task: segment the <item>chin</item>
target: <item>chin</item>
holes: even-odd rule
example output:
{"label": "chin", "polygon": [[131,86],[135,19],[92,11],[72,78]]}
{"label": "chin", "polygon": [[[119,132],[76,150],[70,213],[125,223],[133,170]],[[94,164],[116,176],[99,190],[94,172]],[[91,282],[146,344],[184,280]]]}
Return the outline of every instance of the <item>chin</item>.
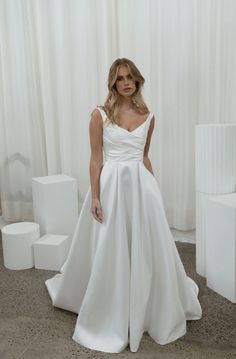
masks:
{"label": "chin", "polygon": [[124,93],[123,96],[126,97],[131,97],[132,96],[134,92],[130,92],[132,93]]}

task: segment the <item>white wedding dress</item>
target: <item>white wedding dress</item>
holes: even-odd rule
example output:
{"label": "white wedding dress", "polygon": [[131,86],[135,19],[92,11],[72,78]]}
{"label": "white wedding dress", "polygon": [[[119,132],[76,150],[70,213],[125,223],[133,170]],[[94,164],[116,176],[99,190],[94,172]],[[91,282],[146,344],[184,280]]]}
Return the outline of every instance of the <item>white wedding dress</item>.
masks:
{"label": "white wedding dress", "polygon": [[180,258],[166,218],[161,195],[156,178],[147,170],[143,163],[143,152],[149,127],[153,114],[149,114],[144,123],[131,132],[116,125],[106,123],[106,114],[102,109],[98,108],[103,118],[104,125],[103,134],[103,147],[105,159],[100,177],[100,198],[103,214],[103,224],[94,219],[91,212],[91,186],[87,192],[73,237],[68,257],[59,274],[47,280],[46,285],[54,306],[78,313],[77,321],[72,339],[85,347],[104,352],[119,353],[129,345],[131,352],[137,352],[143,334],[145,330],[157,343],[162,345],[172,342],[186,333],[186,320],[196,320],[201,318],[202,312],[198,297],[198,286],[186,273]]}

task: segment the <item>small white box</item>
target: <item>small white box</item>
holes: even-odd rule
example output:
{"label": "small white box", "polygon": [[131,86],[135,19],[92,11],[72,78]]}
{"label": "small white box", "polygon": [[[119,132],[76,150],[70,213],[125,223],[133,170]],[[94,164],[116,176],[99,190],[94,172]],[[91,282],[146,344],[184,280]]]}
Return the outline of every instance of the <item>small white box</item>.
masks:
{"label": "small white box", "polygon": [[236,303],[236,193],[219,196],[207,200],[206,213],[206,272],[207,286],[234,303]]}
{"label": "small white box", "polygon": [[46,234],[36,241],[34,243],[34,252],[35,268],[40,269],[52,270],[59,271],[66,259],[68,253],[70,241],[69,240],[69,236],[63,235]]}

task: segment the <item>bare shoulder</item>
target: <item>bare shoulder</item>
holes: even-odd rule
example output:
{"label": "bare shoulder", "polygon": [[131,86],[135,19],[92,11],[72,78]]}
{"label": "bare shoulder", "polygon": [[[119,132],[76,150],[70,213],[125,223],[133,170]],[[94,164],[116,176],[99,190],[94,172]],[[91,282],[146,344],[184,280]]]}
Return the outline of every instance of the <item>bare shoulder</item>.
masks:
{"label": "bare shoulder", "polygon": [[97,120],[102,119],[102,117],[101,113],[98,108],[99,107],[97,107],[93,109],[91,113],[91,119],[99,119]]}
{"label": "bare shoulder", "polygon": [[90,127],[94,128],[98,128],[102,127],[102,125],[103,121],[102,116],[98,108],[96,106],[96,108],[92,110],[91,114],[90,123]]}

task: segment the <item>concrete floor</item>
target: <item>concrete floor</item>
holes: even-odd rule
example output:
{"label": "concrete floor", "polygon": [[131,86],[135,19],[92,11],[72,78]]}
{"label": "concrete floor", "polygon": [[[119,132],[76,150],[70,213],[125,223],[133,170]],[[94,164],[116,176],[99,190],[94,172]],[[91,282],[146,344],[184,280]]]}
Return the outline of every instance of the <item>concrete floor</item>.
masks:
{"label": "concrete floor", "polygon": [[76,321],[76,314],[53,307],[44,284],[45,280],[53,276],[56,272],[32,269],[20,271],[7,270],[3,265],[1,242],[0,240],[0,359],[40,359],[101,358],[112,358],[163,359],[199,359],[203,358],[216,359],[236,358],[236,306],[206,287],[204,278],[195,273],[195,244],[175,242],[187,273],[198,283],[200,291],[199,296],[203,311],[203,316],[201,320],[187,322],[187,331],[186,335],[172,343],[162,346],[154,342],[148,334],[144,333],[138,353],[131,353],[128,346],[122,353],[116,354],[104,353],[88,349],[76,343],[71,339]]}

